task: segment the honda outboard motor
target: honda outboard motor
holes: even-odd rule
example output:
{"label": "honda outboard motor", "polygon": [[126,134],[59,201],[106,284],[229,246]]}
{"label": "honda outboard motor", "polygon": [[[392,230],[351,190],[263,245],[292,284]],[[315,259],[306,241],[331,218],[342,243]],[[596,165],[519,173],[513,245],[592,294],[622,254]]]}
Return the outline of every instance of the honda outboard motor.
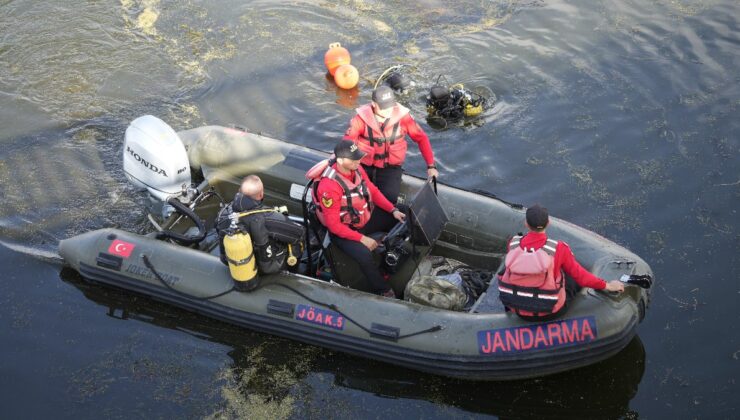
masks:
{"label": "honda outboard motor", "polygon": [[178,135],[171,127],[157,117],[146,115],[133,120],[126,131],[123,152],[123,168],[126,176],[133,185],[142,190],[147,190],[152,197],[162,202],[166,201],[169,196],[178,195],[191,185],[190,166],[186,150]]}
{"label": "honda outboard motor", "polygon": [[[199,199],[204,199],[206,195],[199,192],[207,186],[205,182],[197,187],[192,184],[190,165],[186,149],[176,132],[167,124],[158,118],[150,115],[145,115],[132,121],[126,131],[123,150],[123,169],[128,180],[137,188],[148,191],[151,204],[149,219],[159,231],[156,237],[162,239],[169,239],[184,245],[199,243],[205,236],[205,227],[202,220],[195,214],[194,209]],[[164,221],[175,211],[192,220],[198,232],[194,234],[182,234],[162,229],[151,216],[157,213]]]}

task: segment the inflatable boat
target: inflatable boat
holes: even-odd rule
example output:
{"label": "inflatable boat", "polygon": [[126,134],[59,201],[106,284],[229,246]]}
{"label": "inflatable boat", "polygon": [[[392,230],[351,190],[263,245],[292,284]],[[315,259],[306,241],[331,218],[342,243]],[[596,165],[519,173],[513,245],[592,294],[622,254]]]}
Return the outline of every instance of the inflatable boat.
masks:
{"label": "inflatable boat", "polygon": [[[505,310],[499,300],[495,275],[465,310],[451,310],[370,294],[363,275],[354,262],[329,243],[306,212],[311,202],[304,173],[329,154],[232,127],[208,126],[177,132],[152,115],[135,119],[127,129],[123,150],[124,173],[135,186],[149,192],[151,233],[140,234],[112,228],[92,231],[61,241],[59,254],[88,281],[128,290],[193,312],[248,328],[437,375],[478,380],[506,380],[536,377],[581,367],[609,358],[627,346],[633,338],[650,302],[650,290],[628,284],[620,295],[586,288],[581,289],[562,318],[546,322],[528,322]],[[439,259],[449,259],[481,271],[498,272],[509,239],[523,229],[526,208],[491,195],[440,184],[430,199],[430,184],[425,180],[404,174],[399,202],[410,206],[410,232],[402,238],[399,253],[407,256],[395,262],[389,281],[397,296],[402,296],[409,282],[434,273]],[[218,237],[213,231],[215,215],[234,194],[244,175],[257,173],[264,182],[266,203],[286,206],[294,221],[305,225],[309,234],[300,264],[289,271],[259,276],[260,286],[249,293],[235,290],[229,269],[219,260]],[[647,263],[628,250],[592,232],[552,217],[547,236],[568,242],[579,262],[590,272],[605,279],[617,279],[626,275],[653,276]],[[382,264],[393,248],[377,256]]]}

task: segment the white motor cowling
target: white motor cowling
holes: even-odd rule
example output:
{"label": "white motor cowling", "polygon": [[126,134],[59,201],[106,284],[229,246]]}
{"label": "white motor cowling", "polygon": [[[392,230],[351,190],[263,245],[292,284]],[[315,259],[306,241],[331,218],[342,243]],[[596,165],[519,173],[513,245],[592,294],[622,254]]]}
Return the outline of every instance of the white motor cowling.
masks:
{"label": "white motor cowling", "polygon": [[169,196],[181,194],[191,183],[189,160],[184,146],[176,132],[167,124],[158,118],[150,115],[145,115],[132,121],[126,131],[123,152],[123,168],[126,176],[133,185],[144,190],[148,190],[151,195],[160,201],[166,201]]}

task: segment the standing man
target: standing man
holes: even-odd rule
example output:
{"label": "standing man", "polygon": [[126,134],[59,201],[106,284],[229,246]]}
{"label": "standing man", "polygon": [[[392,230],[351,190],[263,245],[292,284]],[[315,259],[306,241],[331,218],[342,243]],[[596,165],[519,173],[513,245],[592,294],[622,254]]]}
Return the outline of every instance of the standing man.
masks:
{"label": "standing man", "polygon": [[434,160],[432,148],[428,137],[409,113],[408,108],[396,103],[394,94],[391,88],[382,84],[373,91],[371,103],[362,106],[356,110],[357,114],[353,117],[343,139],[356,143],[365,154],[361,162],[364,169],[386,198],[395,205],[400,191],[403,164],[408,146],[404,136],[408,135],[417,144],[426,163],[428,177],[437,177],[438,173]]}
{"label": "standing man", "polygon": [[523,318],[532,321],[548,321],[565,313],[569,303],[581,287],[620,292],[624,291],[624,284],[617,280],[606,281],[594,275],[582,267],[577,261],[567,243],[548,238],[545,230],[549,223],[549,214],[546,208],[536,205],[527,209],[525,224],[529,231],[526,235],[513,237],[509,243],[504,272],[499,278],[499,296],[503,304]]}
{"label": "standing man", "polygon": [[370,253],[379,245],[375,240],[365,235],[367,226],[375,205],[399,221],[405,220],[405,214],[395,207],[369,179],[364,169],[360,166],[360,162],[366,154],[355,143],[341,140],[334,149],[335,159],[321,161],[306,174],[307,178],[319,181],[313,197],[316,204],[316,215],[320,222],[325,225],[330,234],[331,241],[357,262],[369,282],[372,292],[387,297],[395,297],[393,290],[389,287]]}

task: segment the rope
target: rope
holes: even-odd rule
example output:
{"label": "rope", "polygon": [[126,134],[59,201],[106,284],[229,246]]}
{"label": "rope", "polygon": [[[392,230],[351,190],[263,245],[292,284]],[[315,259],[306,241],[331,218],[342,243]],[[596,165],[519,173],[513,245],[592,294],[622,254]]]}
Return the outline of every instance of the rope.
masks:
{"label": "rope", "polygon": [[[302,297],[313,304],[325,307],[340,314],[349,321],[370,335],[372,335],[372,330],[361,324],[342,312],[336,305],[324,303],[311,298],[291,287],[283,284],[276,283],[275,286],[280,286],[293,292]],[[443,326],[437,325],[430,328],[407,334],[398,336],[397,339],[401,339],[426,333],[439,331]]]}
{"label": "rope", "polygon": [[164,280],[159,273],[158,273],[149,259],[146,255],[142,255],[142,259],[144,263],[150,270],[159,281],[168,289],[183,296],[194,299],[199,300],[208,300],[212,299],[228,294],[234,290],[234,286],[227,290],[223,292],[219,293],[215,295],[204,297],[199,297],[191,295],[175,289],[166,282]]}
{"label": "rope", "polygon": [[[213,299],[227,294],[235,290],[233,286],[228,290],[211,296],[203,297],[194,296],[175,289],[166,282],[157,271],[149,259],[146,255],[141,255],[144,263],[161,283],[168,289],[178,294],[194,299],[203,301]],[[372,330],[356,321],[339,309],[336,305],[324,303],[311,298],[291,287],[277,282],[275,286],[280,286],[293,292],[302,297],[313,304],[328,308],[340,314],[346,319],[370,335],[372,335]],[[443,326],[437,325],[430,328],[407,334],[397,336],[398,340],[422,334],[441,330]],[[256,290],[263,286],[258,286]]]}

